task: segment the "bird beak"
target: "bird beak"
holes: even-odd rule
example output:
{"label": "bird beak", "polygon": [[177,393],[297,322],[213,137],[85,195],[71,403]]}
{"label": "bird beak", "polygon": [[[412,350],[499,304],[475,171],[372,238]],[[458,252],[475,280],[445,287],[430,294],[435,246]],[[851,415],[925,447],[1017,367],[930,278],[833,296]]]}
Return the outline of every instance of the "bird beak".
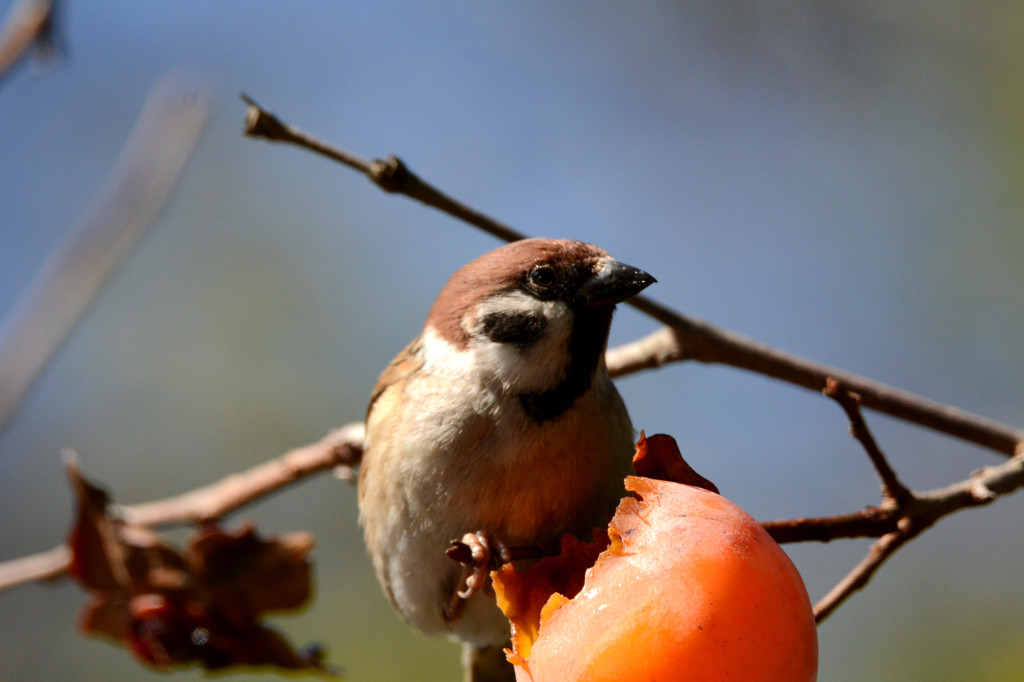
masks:
{"label": "bird beak", "polygon": [[585,306],[612,305],[619,303],[635,295],[656,281],[653,276],[635,267],[610,259],[606,259],[601,269],[581,286],[578,292],[578,298]]}

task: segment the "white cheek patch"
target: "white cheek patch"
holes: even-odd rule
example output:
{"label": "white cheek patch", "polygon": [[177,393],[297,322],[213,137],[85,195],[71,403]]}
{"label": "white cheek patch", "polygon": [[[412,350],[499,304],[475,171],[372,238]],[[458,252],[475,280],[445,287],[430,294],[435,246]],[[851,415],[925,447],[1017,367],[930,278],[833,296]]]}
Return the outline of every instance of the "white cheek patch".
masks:
{"label": "white cheek patch", "polygon": [[476,358],[471,350],[461,350],[438,336],[434,328],[428,326],[421,337],[422,349],[422,355],[424,359],[424,369],[433,373],[467,378],[471,375],[479,373],[476,363]]}
{"label": "white cheek patch", "polygon": [[[433,329],[428,328],[422,338],[425,362],[428,370],[473,382],[485,383],[498,382],[507,390],[514,393],[543,391],[555,386],[564,378],[569,361],[568,347],[573,325],[573,316],[567,305],[559,301],[540,301],[522,292],[510,292],[485,301],[462,321],[470,337],[469,347],[462,351],[439,337]],[[523,312],[540,316],[545,322],[543,330],[537,339],[525,346],[495,342],[479,332],[477,321],[494,312]]]}
{"label": "white cheek patch", "polygon": [[[514,291],[487,300],[478,308],[474,319],[465,321],[475,326],[468,328],[471,336],[470,352],[475,354],[482,366],[489,368],[506,387],[514,392],[541,391],[552,387],[564,378],[568,362],[568,348],[573,326],[573,316],[567,305],[560,301],[541,301],[522,292]],[[479,332],[475,325],[488,314],[496,312],[509,313],[521,312],[537,316],[545,321],[543,330],[537,338],[525,346],[494,342]]]}

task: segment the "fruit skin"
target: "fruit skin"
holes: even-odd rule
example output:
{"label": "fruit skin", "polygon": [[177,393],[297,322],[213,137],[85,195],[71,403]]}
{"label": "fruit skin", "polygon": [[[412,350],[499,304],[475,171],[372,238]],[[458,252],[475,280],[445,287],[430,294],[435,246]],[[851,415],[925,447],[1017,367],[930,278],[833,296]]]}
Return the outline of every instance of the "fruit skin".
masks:
{"label": "fruit skin", "polygon": [[569,601],[557,594],[542,615],[539,635],[530,648],[527,660],[518,660],[517,679],[535,682],[581,680],[684,680],[691,682],[731,680],[749,682],[810,682],[817,678],[817,641],[813,611],[799,573],[783,550],[751,516],[718,494],[695,487],[640,477],[628,477],[625,486],[639,497],[623,499],[609,528],[612,544],[588,571],[582,591]]}

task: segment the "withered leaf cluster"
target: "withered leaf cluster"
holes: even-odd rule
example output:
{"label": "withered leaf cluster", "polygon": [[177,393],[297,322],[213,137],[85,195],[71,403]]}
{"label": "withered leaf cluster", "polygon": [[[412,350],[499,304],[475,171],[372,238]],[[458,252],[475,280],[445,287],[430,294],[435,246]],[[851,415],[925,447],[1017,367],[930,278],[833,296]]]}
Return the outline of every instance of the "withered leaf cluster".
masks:
{"label": "withered leaf cluster", "polygon": [[68,542],[72,552],[71,574],[90,594],[79,619],[83,632],[109,636],[127,646],[140,660],[159,668],[195,662],[209,669],[266,665],[326,673],[318,648],[299,653],[281,634],[263,625],[260,618],[268,612],[299,609],[307,602],[311,591],[311,567],[308,557],[314,542],[308,533],[294,533],[262,539],[250,525],[229,532],[211,524],[199,527],[182,551],[153,530],[118,517],[107,493],[84,479],[73,462],[68,463],[68,473],[77,500],[78,514]]}

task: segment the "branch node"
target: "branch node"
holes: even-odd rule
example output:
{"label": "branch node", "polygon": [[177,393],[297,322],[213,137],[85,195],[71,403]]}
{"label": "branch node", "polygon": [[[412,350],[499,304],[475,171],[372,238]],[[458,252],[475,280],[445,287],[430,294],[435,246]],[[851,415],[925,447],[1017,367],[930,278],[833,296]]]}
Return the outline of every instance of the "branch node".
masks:
{"label": "branch node", "polygon": [[412,175],[403,161],[394,155],[390,155],[384,160],[375,160],[371,162],[368,174],[370,179],[383,190],[390,193],[407,193],[407,185]]}
{"label": "branch node", "polygon": [[989,488],[985,481],[981,479],[977,479],[972,482],[969,492],[972,500],[979,505],[986,504],[992,501],[999,495]]}
{"label": "branch node", "polygon": [[263,109],[251,98],[244,93],[239,96],[247,105],[244,134],[253,137],[260,137],[274,141],[286,141],[290,139],[286,127],[277,117]]}

